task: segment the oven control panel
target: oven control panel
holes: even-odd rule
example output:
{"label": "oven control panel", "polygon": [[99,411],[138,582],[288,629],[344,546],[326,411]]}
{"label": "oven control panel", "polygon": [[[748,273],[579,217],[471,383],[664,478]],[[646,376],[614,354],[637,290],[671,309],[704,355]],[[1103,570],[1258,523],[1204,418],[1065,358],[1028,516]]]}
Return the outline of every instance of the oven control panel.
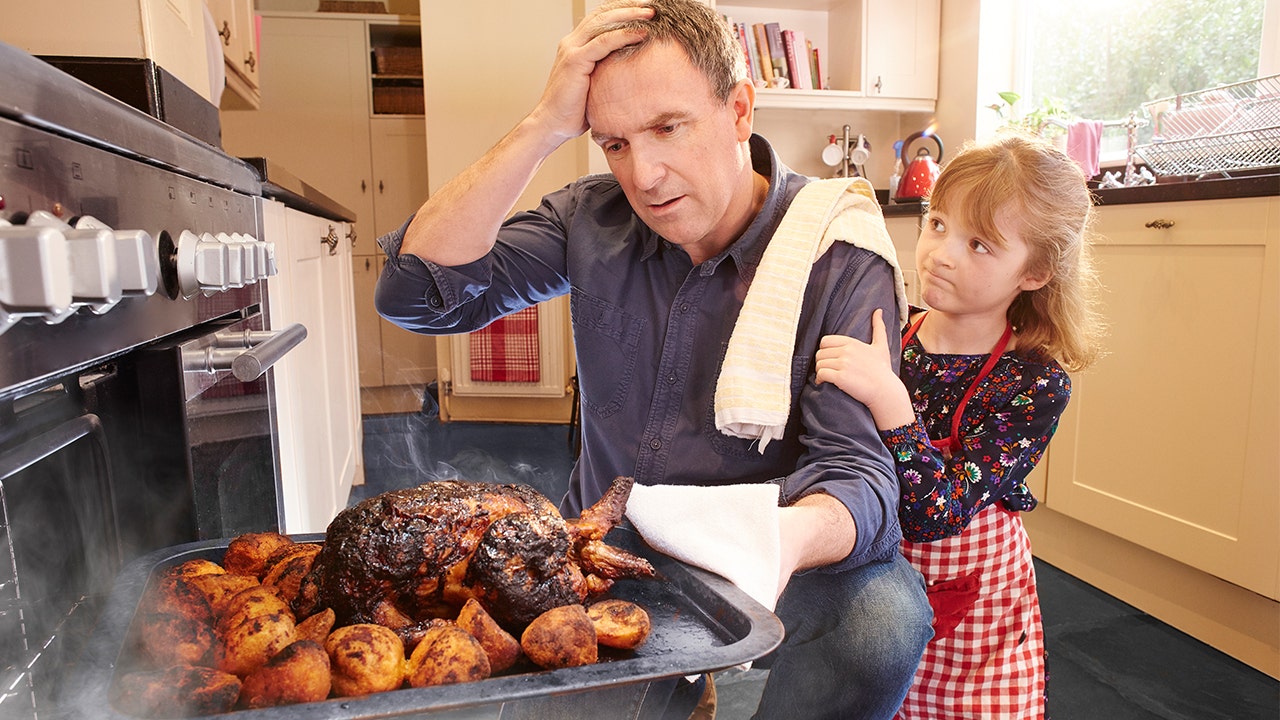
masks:
{"label": "oven control panel", "polygon": [[259,311],[266,295],[265,279],[277,274],[273,244],[261,241],[261,199],[116,152],[0,117],[0,213],[0,401],[67,369],[86,365],[209,321]]}

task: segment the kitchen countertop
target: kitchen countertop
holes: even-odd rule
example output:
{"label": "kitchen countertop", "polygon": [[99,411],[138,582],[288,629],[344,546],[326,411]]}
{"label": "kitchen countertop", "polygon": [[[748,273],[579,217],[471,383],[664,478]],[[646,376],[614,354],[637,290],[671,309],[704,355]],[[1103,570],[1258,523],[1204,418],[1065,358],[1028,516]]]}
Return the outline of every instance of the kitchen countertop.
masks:
{"label": "kitchen countertop", "polygon": [[1267,196],[1280,195],[1280,172],[1240,177],[1196,180],[1184,180],[1172,179],[1155,184],[1120,188],[1097,189],[1093,191],[1098,205],[1110,205]]}
{"label": "kitchen countertop", "polygon": [[300,179],[278,163],[264,157],[247,157],[241,159],[255,170],[261,179],[263,196],[280,201],[288,207],[336,221],[355,222],[357,214]]}

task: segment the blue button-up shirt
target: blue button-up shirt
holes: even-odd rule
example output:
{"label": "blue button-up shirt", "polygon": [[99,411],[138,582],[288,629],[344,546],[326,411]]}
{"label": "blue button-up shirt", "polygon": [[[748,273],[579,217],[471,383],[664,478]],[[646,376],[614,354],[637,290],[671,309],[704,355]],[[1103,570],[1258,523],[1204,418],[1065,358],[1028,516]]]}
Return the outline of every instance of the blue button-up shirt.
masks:
{"label": "blue button-up shirt", "polygon": [[[713,407],[716,382],[734,324],[766,246],[793,197],[809,179],[785,168],[764,139],[754,135],[751,144],[754,170],[769,179],[770,189],[761,211],[739,239],[719,255],[695,266],[684,250],[665,241],[639,220],[612,175],[587,176],[545,197],[537,209],[516,214],[503,225],[493,250],[484,258],[462,266],[445,267],[399,252],[405,227],[379,240],[390,258],[377,285],[376,306],[385,318],[407,329],[434,335],[477,330],[501,316],[569,292],[581,398],[582,449],[561,508],[571,518],[600,497],[616,475],[630,475],[643,484],[717,485],[762,482],[779,483],[784,505],[820,491],[842,501],[856,522],[857,542],[849,557],[827,569],[849,568],[895,553],[901,537],[897,517],[898,492],[893,463],[866,408],[833,385],[814,383],[814,356],[823,334],[842,334],[869,340],[872,310],[883,307],[886,327],[899,327],[892,267],[879,256],[846,243],[837,243],[814,264],[806,291],[792,361],[792,411],[783,437],[760,454],[757,443],[721,434],[715,427]],[[698,508],[689,508],[690,522],[698,522]]]}

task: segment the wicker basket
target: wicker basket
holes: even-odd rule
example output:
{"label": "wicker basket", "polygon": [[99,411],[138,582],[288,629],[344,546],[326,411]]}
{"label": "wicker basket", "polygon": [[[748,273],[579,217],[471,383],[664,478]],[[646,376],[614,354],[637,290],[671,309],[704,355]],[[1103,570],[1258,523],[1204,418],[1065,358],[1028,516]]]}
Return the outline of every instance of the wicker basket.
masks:
{"label": "wicker basket", "polygon": [[378,47],[373,49],[373,66],[375,74],[419,76],[423,75],[423,62],[420,47]]}
{"label": "wicker basket", "polygon": [[418,115],[424,114],[424,100],[423,89],[419,86],[381,86],[373,88],[373,113],[378,114],[395,114]]}
{"label": "wicker basket", "polygon": [[381,0],[319,0],[318,12],[325,12],[376,14],[384,14],[388,12],[385,3]]}

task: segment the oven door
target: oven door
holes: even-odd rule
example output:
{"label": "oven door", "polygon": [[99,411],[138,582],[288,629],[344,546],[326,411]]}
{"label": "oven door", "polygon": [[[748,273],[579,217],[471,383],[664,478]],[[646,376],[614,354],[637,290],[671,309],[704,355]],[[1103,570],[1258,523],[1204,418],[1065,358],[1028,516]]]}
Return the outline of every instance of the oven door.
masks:
{"label": "oven door", "polygon": [[[121,501],[147,507],[127,507],[127,512],[145,511],[150,517],[164,517],[180,510],[186,516],[168,524],[176,526],[188,523],[183,533],[187,540],[225,538],[249,532],[278,531],[282,526],[274,388],[271,366],[307,335],[299,324],[278,332],[264,332],[261,313],[245,319],[206,324],[194,332],[132,354],[121,370],[133,378],[139,407],[139,436],[135,452],[117,462],[148,489]],[[155,548],[173,543],[172,529],[167,534]]]}

